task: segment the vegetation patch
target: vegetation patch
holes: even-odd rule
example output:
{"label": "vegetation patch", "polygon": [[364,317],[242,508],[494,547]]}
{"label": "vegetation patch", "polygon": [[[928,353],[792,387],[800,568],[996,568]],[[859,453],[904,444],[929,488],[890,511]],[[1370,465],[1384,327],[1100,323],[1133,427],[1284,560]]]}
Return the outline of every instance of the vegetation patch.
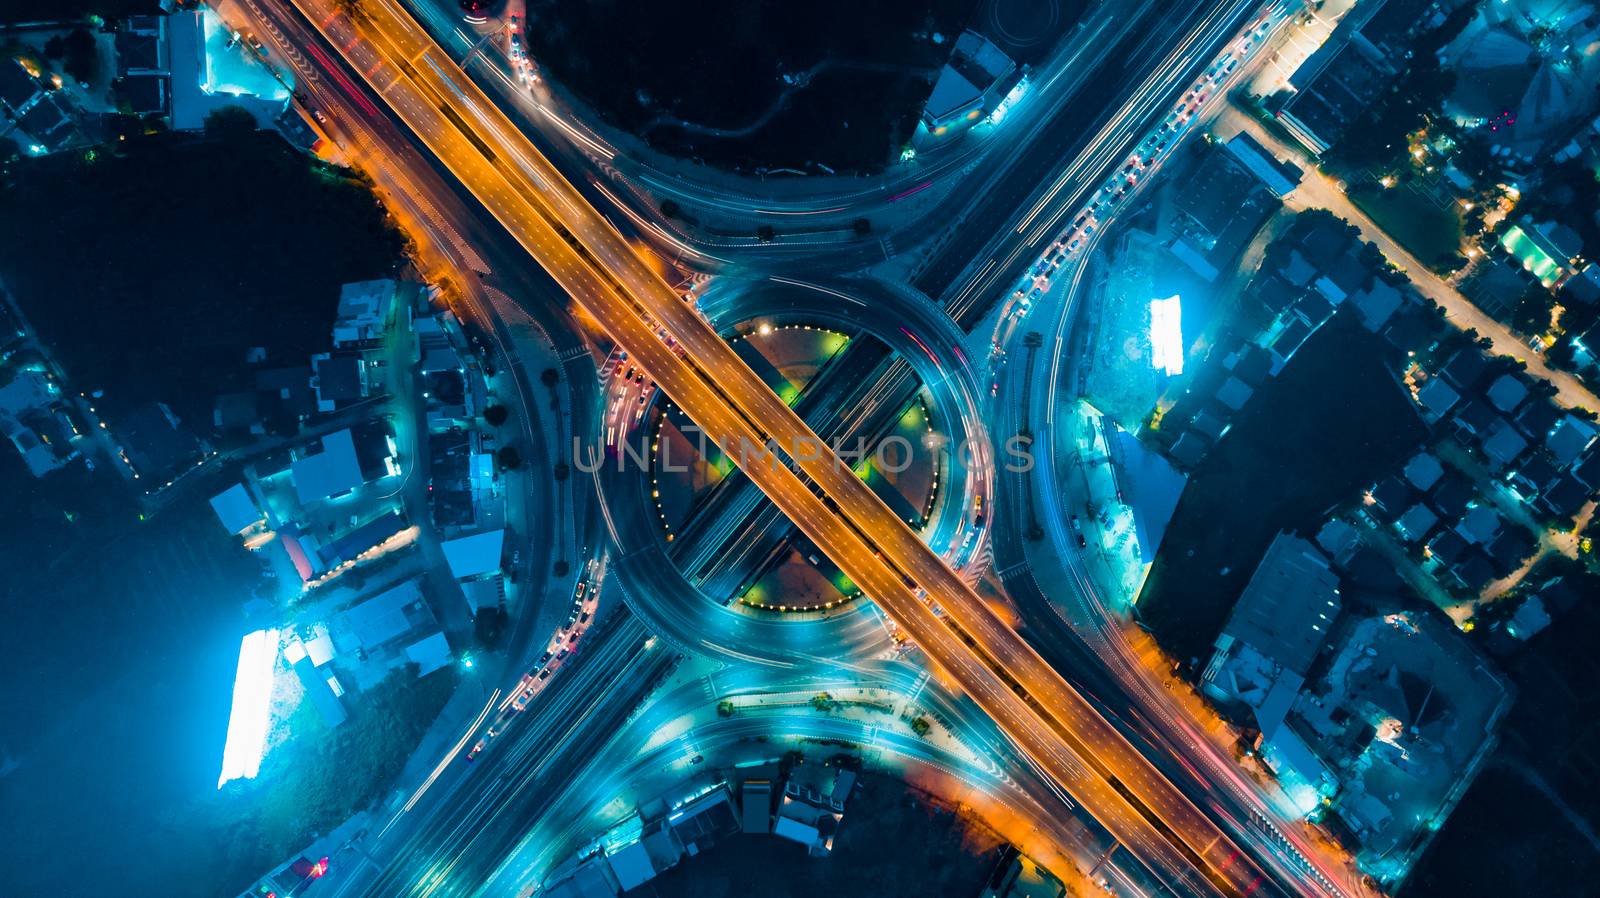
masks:
{"label": "vegetation patch", "polygon": [[152,400],[166,401],[182,418],[208,422],[211,401],[245,374],[243,360],[250,347],[265,347],[270,356],[296,363],[327,347],[341,283],[390,275],[400,257],[402,240],[368,186],[350,173],[294,151],[273,133],[232,131],[204,138],[172,134],[131,140],[114,153],[105,149],[26,160],[10,167],[0,188],[0,272],[41,336],[54,347],[73,388],[85,391],[107,388],[103,406],[112,415]]}
{"label": "vegetation patch", "polygon": [[551,77],[586,100],[613,124],[640,135],[662,150],[729,167],[803,168],[813,162],[843,171],[880,169],[901,150],[938,72],[975,5],[973,0],[922,0],[910,3],[831,1],[798,4],[767,0],[713,0],[641,4],[607,0],[582,3],[529,0],[527,34],[533,56]]}

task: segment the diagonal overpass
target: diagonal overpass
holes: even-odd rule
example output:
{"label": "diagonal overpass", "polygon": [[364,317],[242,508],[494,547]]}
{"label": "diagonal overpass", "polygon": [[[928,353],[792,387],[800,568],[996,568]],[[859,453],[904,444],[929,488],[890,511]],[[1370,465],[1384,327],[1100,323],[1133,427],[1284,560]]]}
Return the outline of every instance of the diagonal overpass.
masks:
{"label": "diagonal overpass", "polygon": [[362,0],[354,19],[341,13],[335,0],[292,0],[413,132],[564,289],[712,438],[742,458],[747,475],[940,666],[944,667],[1038,767],[1086,806],[1116,837],[1164,874],[1178,893],[1246,895],[1259,893],[1265,885],[1255,865],[1015,633],[822,443],[604,218],[580,195],[393,0]]}

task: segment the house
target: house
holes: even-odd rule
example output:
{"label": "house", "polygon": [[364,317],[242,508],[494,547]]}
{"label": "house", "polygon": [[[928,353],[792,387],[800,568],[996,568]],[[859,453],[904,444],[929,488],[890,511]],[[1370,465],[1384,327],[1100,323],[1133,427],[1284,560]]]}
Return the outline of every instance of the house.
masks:
{"label": "house", "polygon": [[318,570],[325,571],[355,560],[363,554],[380,546],[406,529],[405,519],[399,511],[390,510],[382,513],[373,519],[350,531],[338,539],[317,549]]}
{"label": "house", "polygon": [[1318,530],[1315,543],[1339,565],[1346,565],[1360,547],[1359,531],[1349,523],[1339,518],[1331,518]]}
{"label": "house", "polygon": [[363,480],[350,429],[346,428],[323,437],[319,444],[319,451],[297,458],[291,465],[292,477],[300,503],[307,504],[345,495],[361,485]]}
{"label": "house", "polygon": [[113,88],[121,106],[134,115],[165,115],[170,105],[169,84],[167,76],[159,74],[139,74],[121,77],[113,83]]}
{"label": "house", "polygon": [[1539,495],[1538,506],[1553,517],[1560,519],[1574,518],[1594,494],[1595,488],[1587,485],[1571,474],[1563,474]]}
{"label": "house", "polygon": [[294,640],[287,643],[283,650],[283,657],[300,682],[304,695],[310,702],[327,728],[332,729],[342,724],[349,716],[343,701],[345,689],[331,668],[319,666],[301,642]]}
{"label": "house", "polygon": [[1349,300],[1356,310],[1363,324],[1369,331],[1380,332],[1400,308],[1405,298],[1399,289],[1384,281],[1374,278],[1370,284],[1357,290],[1349,296]]}
{"label": "house", "polygon": [[131,16],[122,22],[113,39],[117,57],[117,77],[113,84],[114,90],[128,112],[138,115],[163,115],[168,112],[171,96],[170,77],[171,73],[170,46],[166,32],[166,16]]}
{"label": "house", "polygon": [[1484,435],[1481,446],[1489,461],[1491,470],[1499,471],[1504,469],[1517,459],[1528,446],[1528,441],[1505,418],[1497,418]]}
{"label": "house", "polygon": [[1406,542],[1422,542],[1439,520],[1438,515],[1424,503],[1416,502],[1396,521],[1395,527]]}
{"label": "house", "polygon": [[388,476],[397,476],[402,472],[397,462],[398,447],[395,442],[393,428],[386,419],[379,417],[366,420],[352,426],[352,436],[362,479],[369,482]]}
{"label": "house", "polygon": [[1515,411],[1530,394],[1529,388],[1522,377],[1515,373],[1505,373],[1492,382],[1485,394],[1491,403],[1503,413],[1509,414]]}
{"label": "house", "polygon": [[1571,472],[1575,479],[1581,482],[1591,489],[1600,491],[1600,451],[1590,453],[1572,468]]}
{"label": "house", "polygon": [[1472,594],[1481,593],[1496,577],[1494,563],[1479,549],[1470,549],[1460,561],[1451,567],[1448,571],[1466,591]]}
{"label": "house", "polygon": [[1561,471],[1545,452],[1534,452],[1525,457],[1522,462],[1506,473],[1506,478],[1518,495],[1526,501],[1530,501],[1548,491],[1560,477]]}
{"label": "house", "polygon": [[1408,290],[1402,294],[1403,300],[1399,308],[1380,332],[1384,340],[1403,353],[1415,354],[1429,350],[1436,344],[1436,335],[1440,332],[1441,326],[1433,311],[1434,306],[1422,302]]}
{"label": "house", "polygon": [[1481,442],[1493,425],[1502,420],[1487,400],[1475,395],[1456,408],[1453,418],[1458,437],[1464,443]]}
{"label": "house", "polygon": [[397,282],[391,279],[377,279],[344,284],[341,288],[336,318],[333,328],[333,346],[338,347],[356,347],[374,342],[383,335],[394,307],[398,288]]}
{"label": "house", "polygon": [[194,436],[186,430],[168,406],[163,403],[155,402],[142,405],[127,416],[119,429],[123,444],[132,466],[141,478],[159,478],[172,475],[180,468],[197,461],[202,451],[202,446]]}
{"label": "house", "polygon": [[1393,523],[1411,504],[1412,492],[1406,481],[1399,476],[1391,476],[1369,488],[1367,496],[1366,512],[1374,519],[1384,523]]}
{"label": "house", "polygon": [[260,419],[257,394],[253,392],[230,392],[218,395],[213,408],[213,426],[221,433],[247,433],[260,434],[265,432]]}
{"label": "house", "polygon": [[1562,413],[1559,408],[1547,400],[1536,398],[1525,403],[1517,413],[1513,420],[1519,431],[1534,442],[1543,443],[1561,419]]}
{"label": "house", "polygon": [[1217,391],[1216,399],[1225,406],[1234,411],[1239,411],[1253,394],[1254,390],[1237,376],[1230,376]]}
{"label": "house", "polygon": [[1479,545],[1486,545],[1499,533],[1502,525],[1501,515],[1489,504],[1475,504],[1470,506],[1467,511],[1456,524],[1454,529],[1470,544]]}
{"label": "house", "polygon": [[258,407],[263,417],[273,415],[297,423],[315,414],[318,409],[317,397],[311,382],[311,372],[309,366],[289,366],[256,370],[254,384],[258,399]]}
{"label": "house", "polygon": [[1580,257],[1583,248],[1580,236],[1569,227],[1552,221],[1534,223],[1525,216],[1521,222],[1506,229],[1500,240],[1501,246],[1530,274],[1546,287],[1556,289],[1580,269],[1573,261]]}
{"label": "house", "polygon": [[1425,492],[1432,488],[1443,476],[1444,468],[1436,455],[1426,451],[1420,451],[1408,461],[1402,472],[1407,481],[1419,491]]}
{"label": "house", "polygon": [[341,353],[337,354],[320,354],[312,357],[314,375],[311,381],[317,397],[317,408],[319,412],[330,412],[360,401],[369,395],[365,363],[359,354]]}
{"label": "house", "polygon": [[1471,345],[1460,348],[1441,368],[1439,373],[1457,388],[1464,391],[1474,391],[1488,373],[1491,366],[1490,359],[1476,346]]}
{"label": "house", "polygon": [[1415,397],[1422,410],[1424,418],[1431,424],[1443,418],[1461,399],[1460,393],[1442,377],[1433,377],[1417,390]]}
{"label": "house", "polygon": [[1537,595],[1528,597],[1505,624],[1506,633],[1517,639],[1526,640],[1537,634],[1550,624],[1551,618],[1541,598]]}
{"label": "house", "polygon": [[1536,545],[1536,540],[1531,534],[1519,527],[1504,528],[1485,548],[1485,554],[1493,566],[1497,576],[1504,577],[1518,568],[1525,559],[1531,555]]}
{"label": "house", "polygon": [[1209,450],[1211,443],[1204,437],[1192,431],[1183,432],[1168,450],[1168,454],[1174,462],[1183,467],[1192,469],[1198,465]]}
{"label": "house", "polygon": [[1459,533],[1452,529],[1446,529],[1441,531],[1426,544],[1428,555],[1447,568],[1452,567],[1464,560],[1472,553],[1472,547]]}
{"label": "house", "polygon": [[1598,432],[1595,423],[1568,412],[1550,432],[1545,442],[1547,448],[1558,465],[1565,466],[1573,464],[1594,444]]}
{"label": "house", "polygon": [[219,520],[229,534],[238,535],[263,522],[265,517],[252,493],[244,483],[235,483],[232,487],[212,497],[210,503]]}
{"label": "house", "polygon": [[1429,494],[1428,499],[1430,504],[1440,515],[1441,519],[1454,520],[1464,515],[1477,494],[1473,481],[1462,473],[1447,470],[1444,476]]}

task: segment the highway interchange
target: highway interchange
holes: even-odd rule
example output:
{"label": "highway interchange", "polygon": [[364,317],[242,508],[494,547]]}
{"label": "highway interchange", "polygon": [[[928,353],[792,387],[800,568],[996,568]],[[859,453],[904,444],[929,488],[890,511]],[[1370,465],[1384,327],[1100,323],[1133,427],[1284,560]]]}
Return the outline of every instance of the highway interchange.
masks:
{"label": "highway interchange", "polygon": [[[442,759],[444,773],[364,849],[366,874],[341,884],[353,894],[490,894],[488,883],[526,887],[592,833],[595,817],[672,749],[640,742],[634,717],[679,717],[697,690],[650,691],[685,656],[730,666],[723,694],[782,689],[821,678],[918,691],[965,734],[968,758],[943,757],[901,734],[882,736],[908,764],[948,771],[1015,799],[1004,803],[1048,836],[1067,807],[1086,812],[1137,858],[1144,887],[1119,872],[1130,895],[1154,885],[1176,895],[1364,894],[1365,886],[1331,860],[1316,868],[1252,821],[1271,806],[1118,657],[1091,583],[1080,574],[1083,626],[1068,626],[1025,573],[1019,510],[1052,491],[1049,450],[1041,473],[1007,472],[992,453],[953,477],[932,527],[915,533],[826,450],[822,437],[882,437],[882,416],[850,414],[866,395],[896,413],[926,385],[946,420],[969,436],[1018,433],[1018,409],[1049,423],[1074,292],[1068,287],[1045,325],[1056,337],[1047,388],[1004,361],[1013,331],[988,332],[1005,298],[1076,213],[1096,210],[1102,188],[1227,44],[1285,12],[1249,4],[1130,3],[1082,27],[1097,35],[1040,72],[1033,105],[1017,110],[1014,135],[927,172],[959,214],[923,216],[891,235],[895,246],[933,245],[906,289],[854,274],[885,254],[879,242],[815,248],[695,247],[653,222],[624,166],[608,165],[604,144],[577,127],[520,128],[396,0],[365,0],[354,19],[329,0],[245,0],[251,18],[295,64],[305,103],[333,114],[329,132],[376,181],[473,312],[526,404],[516,321],[550,335],[567,366],[572,434],[597,434],[604,410],[584,329],[626,350],[671,401],[724,447],[779,445],[781,458],[752,453],[711,514],[720,529],[752,534],[797,527],[872,598],[822,622],[773,621],[730,612],[695,584],[640,527],[642,478],[595,476],[595,497],[573,488],[567,537],[583,556],[608,560],[627,597],[565,671],[471,767]],[[832,364],[857,376],[820,381],[791,409],[751,373],[723,338],[758,315],[794,314],[866,329],[891,308],[922,355],[891,331],[878,349],[858,340]],[[994,563],[1032,638],[1025,642],[974,587],[992,538]],[[760,717],[705,723],[694,732],[697,754],[749,744]],[[663,256],[732,282],[690,304]],[[520,677],[519,656],[542,644],[529,615],[519,621],[504,677]],[[534,580],[543,581],[554,534],[529,534]],[[1074,553],[1061,537],[1061,509],[1045,499],[1046,530],[1068,566]],[[851,215],[893,196],[888,189],[845,199]],[[985,499],[1003,510],[978,528],[967,512]],[[1072,855],[1043,838],[1037,853],[1061,865]],[[799,718],[770,724],[793,735],[819,725]],[[957,689],[930,688],[917,663]],[[502,75],[478,78],[496,91],[515,84]],[[447,4],[418,4],[434,24]],[[519,248],[537,260],[544,275],[517,260]],[[1076,280],[1073,260],[1056,276]],[[616,224],[645,225],[625,237]],[[568,784],[556,802],[550,782]]]}

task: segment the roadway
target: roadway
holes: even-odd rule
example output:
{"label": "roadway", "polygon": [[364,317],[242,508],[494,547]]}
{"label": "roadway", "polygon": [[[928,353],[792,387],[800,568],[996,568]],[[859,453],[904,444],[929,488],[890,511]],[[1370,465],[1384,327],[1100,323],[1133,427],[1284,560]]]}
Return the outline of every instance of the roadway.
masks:
{"label": "roadway", "polygon": [[[543,882],[550,872],[642,803],[658,798],[672,799],[737,778],[737,768],[778,760],[786,750],[797,749],[810,756],[830,745],[857,746],[868,770],[883,771],[974,810],[1006,838],[1052,866],[1090,865],[1114,844],[1080,808],[1065,805],[1050,784],[1031,772],[989,720],[965,697],[948,692],[917,666],[903,662],[876,662],[853,671],[781,671],[743,665],[668,684],[590,763],[577,769],[555,802],[558,811],[540,820],[479,894],[511,894],[529,882]],[[1147,897],[1156,887],[1149,873],[1130,857],[1119,857],[1105,877],[1123,886],[1115,894]],[[890,701],[903,710],[884,717],[872,711],[817,713],[808,700],[819,691],[863,701]],[[901,716],[924,713],[940,723],[927,737],[915,736]],[[721,699],[733,702],[737,709],[730,717],[714,710]]]}
{"label": "roadway", "polygon": [[376,834],[368,833],[355,864],[341,864],[339,887],[329,898],[462,894],[484,880],[536,820],[551,809],[551,797],[570,774],[572,759],[590,757],[618,730],[677,660],[675,654],[653,647],[641,622],[620,610],[598,624],[558,677],[470,764],[457,751],[443,761],[442,772],[411,810],[400,812]]}
{"label": "roadway", "polygon": [[[779,507],[899,624],[929,657],[952,674],[1032,759],[1096,811],[1108,828],[1176,879],[1201,892],[1251,894],[1261,887],[1261,877],[1235,847],[1000,619],[844,466],[828,455],[804,451],[791,460],[819,491],[815,494],[788,466],[753,459],[744,468]],[[564,180],[408,19],[383,0],[369,0],[359,21],[346,20],[316,0],[300,0],[298,4],[429,147],[586,311],[720,444],[762,446],[770,435],[781,446],[822,446],[792,411],[765,388],[729,348]],[[947,613],[942,619],[918,595],[924,588]]]}
{"label": "roadway", "polygon": [[[1008,511],[996,532],[996,563],[1009,596],[1016,602],[1051,662],[1074,670],[1097,670],[1095,690],[1100,700],[1128,710],[1126,723],[1137,738],[1154,747],[1168,776],[1195,795],[1213,803],[1217,813],[1283,877],[1315,880],[1328,894],[1371,895],[1371,886],[1342,849],[1306,833],[1299,819],[1283,814],[1271,797],[1274,788],[1252,781],[1198,719],[1158,683],[1163,673],[1152,669],[1126,640],[1119,618],[1106,607],[1086,569],[1063,509],[1068,493],[1056,470],[1071,454],[1063,429],[1073,416],[1059,413],[1058,400],[1076,395],[1070,382],[1076,355],[1068,350],[1086,259],[1101,235],[1085,238],[1085,246],[1059,275],[1065,289],[1052,290],[1032,313],[1023,317],[1013,334],[1031,325],[1040,328],[1048,368],[1037,377],[1030,364],[1013,367],[1004,379],[1005,390],[995,413],[999,432],[1020,434],[1039,422],[1040,457],[1047,461],[1031,472],[1010,472],[1001,484],[1002,504]],[[1052,551],[1035,556],[1057,588],[1054,598],[1047,598],[1035,577],[1025,548],[1031,533],[1049,537]],[[1210,89],[1213,106],[1226,106],[1227,82]],[[1229,80],[1237,80],[1268,57],[1263,49]],[[1159,154],[1140,182],[1147,181],[1159,165]]]}

